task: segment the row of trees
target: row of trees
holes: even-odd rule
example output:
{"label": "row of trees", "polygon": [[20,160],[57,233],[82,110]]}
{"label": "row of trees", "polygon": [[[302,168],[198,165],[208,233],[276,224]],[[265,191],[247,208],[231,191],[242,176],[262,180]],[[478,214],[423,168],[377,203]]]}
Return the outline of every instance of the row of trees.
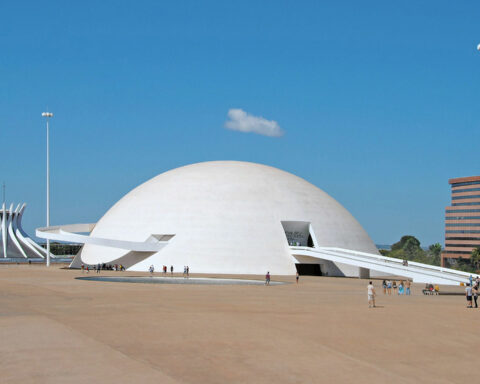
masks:
{"label": "row of trees", "polygon": [[[422,248],[418,239],[413,236],[408,235],[402,237],[399,242],[392,245],[390,250],[380,250],[380,253],[385,256],[427,264],[440,266],[441,260],[441,254],[442,248],[440,243],[436,243],[429,246],[427,250]],[[474,249],[470,258],[458,258],[456,264],[446,265],[448,267],[468,272],[475,272],[480,270],[480,247],[475,249]]]}

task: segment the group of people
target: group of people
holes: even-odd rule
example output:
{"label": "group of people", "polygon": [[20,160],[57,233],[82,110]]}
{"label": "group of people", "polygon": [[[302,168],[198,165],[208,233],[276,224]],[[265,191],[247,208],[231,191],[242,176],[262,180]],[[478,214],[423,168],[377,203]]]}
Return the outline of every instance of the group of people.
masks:
{"label": "group of people", "polygon": [[382,285],[384,295],[387,295],[385,294],[391,295],[393,289],[393,294],[404,295],[410,295],[411,293],[411,281],[409,280],[405,280],[407,281],[400,280],[398,285],[397,287],[397,283],[394,279],[393,281],[389,280],[383,280]]}
{"label": "group of people", "polygon": [[[184,266],[183,277],[188,278],[189,276],[190,269],[189,266]],[[149,271],[152,276],[155,270],[155,269],[154,265],[150,265],[149,270]],[[163,274],[166,275],[168,269],[166,265],[163,265],[162,270]],[[173,277],[174,269],[173,265],[172,264],[170,267],[170,273]]]}
{"label": "group of people", "polygon": [[[268,270],[265,276],[265,285],[270,285],[271,277],[270,273]],[[299,282],[299,278],[300,276],[298,272],[296,272],[296,284],[300,283]]]}
{"label": "group of people", "polygon": [[[409,280],[404,281],[400,279],[398,286],[396,281],[387,280],[383,280],[382,285],[384,295],[392,295],[392,289],[394,294],[403,295],[411,295],[411,281]],[[367,296],[368,300],[369,308],[376,307],[375,301],[376,293],[374,286],[371,280],[367,286]]]}
{"label": "group of people", "polygon": [[91,266],[87,264],[87,265],[81,264],[81,269],[82,273],[86,272],[87,274],[91,270],[97,271],[95,272],[99,274],[101,270],[121,271],[125,271],[125,267],[121,264],[100,264],[99,262],[99,264]]}
{"label": "group of people", "polygon": [[474,281],[472,276],[470,275],[469,279],[469,283],[466,284],[465,293],[467,301],[467,308],[473,308],[473,305],[472,298],[475,304],[475,308],[478,308],[477,299],[478,301],[478,296],[480,289],[480,277],[477,277]]}
{"label": "group of people", "polygon": [[439,291],[440,289],[438,284],[432,285],[434,284],[428,284],[428,282],[425,286],[425,288],[423,291],[424,294],[429,295],[439,295]]}

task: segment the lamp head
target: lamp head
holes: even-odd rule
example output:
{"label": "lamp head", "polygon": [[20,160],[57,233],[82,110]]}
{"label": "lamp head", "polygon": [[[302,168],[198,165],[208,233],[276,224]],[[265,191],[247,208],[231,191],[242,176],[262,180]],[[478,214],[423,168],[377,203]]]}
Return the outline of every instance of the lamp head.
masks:
{"label": "lamp head", "polygon": [[53,113],[49,112],[43,112],[42,115],[42,117],[53,117]]}

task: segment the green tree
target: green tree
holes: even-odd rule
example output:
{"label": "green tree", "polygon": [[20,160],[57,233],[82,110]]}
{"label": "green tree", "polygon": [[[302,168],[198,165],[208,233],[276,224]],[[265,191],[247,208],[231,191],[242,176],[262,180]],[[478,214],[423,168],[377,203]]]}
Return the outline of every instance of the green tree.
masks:
{"label": "green tree", "polygon": [[384,249],[380,249],[379,252],[382,256],[388,256],[390,252],[389,250]]}
{"label": "green tree", "polygon": [[392,245],[391,250],[394,251],[402,249],[405,249],[406,244],[408,243],[410,247],[414,245],[415,245],[420,248],[420,241],[413,236],[409,235],[404,235],[400,240],[400,241]]}
{"label": "green tree", "polygon": [[412,260],[413,260],[419,257],[423,256],[423,251],[420,246],[420,242],[415,237],[411,236],[405,242],[403,247],[402,247],[405,252],[407,256],[407,259]]}
{"label": "green tree", "polygon": [[480,263],[480,247],[478,247],[474,249],[471,254],[470,263],[475,270],[475,271],[479,269]]}
{"label": "green tree", "polygon": [[440,265],[442,247],[440,243],[436,243],[429,246],[429,252],[431,259],[431,263],[434,265]]}
{"label": "green tree", "polygon": [[428,252],[421,248],[421,243],[417,238],[411,235],[406,235],[401,237],[400,241],[392,245],[390,252],[381,251],[381,255],[399,259],[404,259],[432,265],[440,265],[440,259],[442,247],[439,243],[430,245]]}

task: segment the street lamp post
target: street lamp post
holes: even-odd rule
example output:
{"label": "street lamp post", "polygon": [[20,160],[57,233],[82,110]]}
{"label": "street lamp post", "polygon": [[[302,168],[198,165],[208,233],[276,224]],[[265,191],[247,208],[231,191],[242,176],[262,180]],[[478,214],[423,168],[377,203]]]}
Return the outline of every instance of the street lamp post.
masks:
{"label": "street lamp post", "polygon": [[[50,225],[50,183],[49,162],[49,119],[53,117],[53,113],[49,112],[43,112],[41,116],[46,118],[46,224],[48,228]],[[47,239],[47,250],[46,266],[49,267],[50,265],[50,241],[51,240]]]}

